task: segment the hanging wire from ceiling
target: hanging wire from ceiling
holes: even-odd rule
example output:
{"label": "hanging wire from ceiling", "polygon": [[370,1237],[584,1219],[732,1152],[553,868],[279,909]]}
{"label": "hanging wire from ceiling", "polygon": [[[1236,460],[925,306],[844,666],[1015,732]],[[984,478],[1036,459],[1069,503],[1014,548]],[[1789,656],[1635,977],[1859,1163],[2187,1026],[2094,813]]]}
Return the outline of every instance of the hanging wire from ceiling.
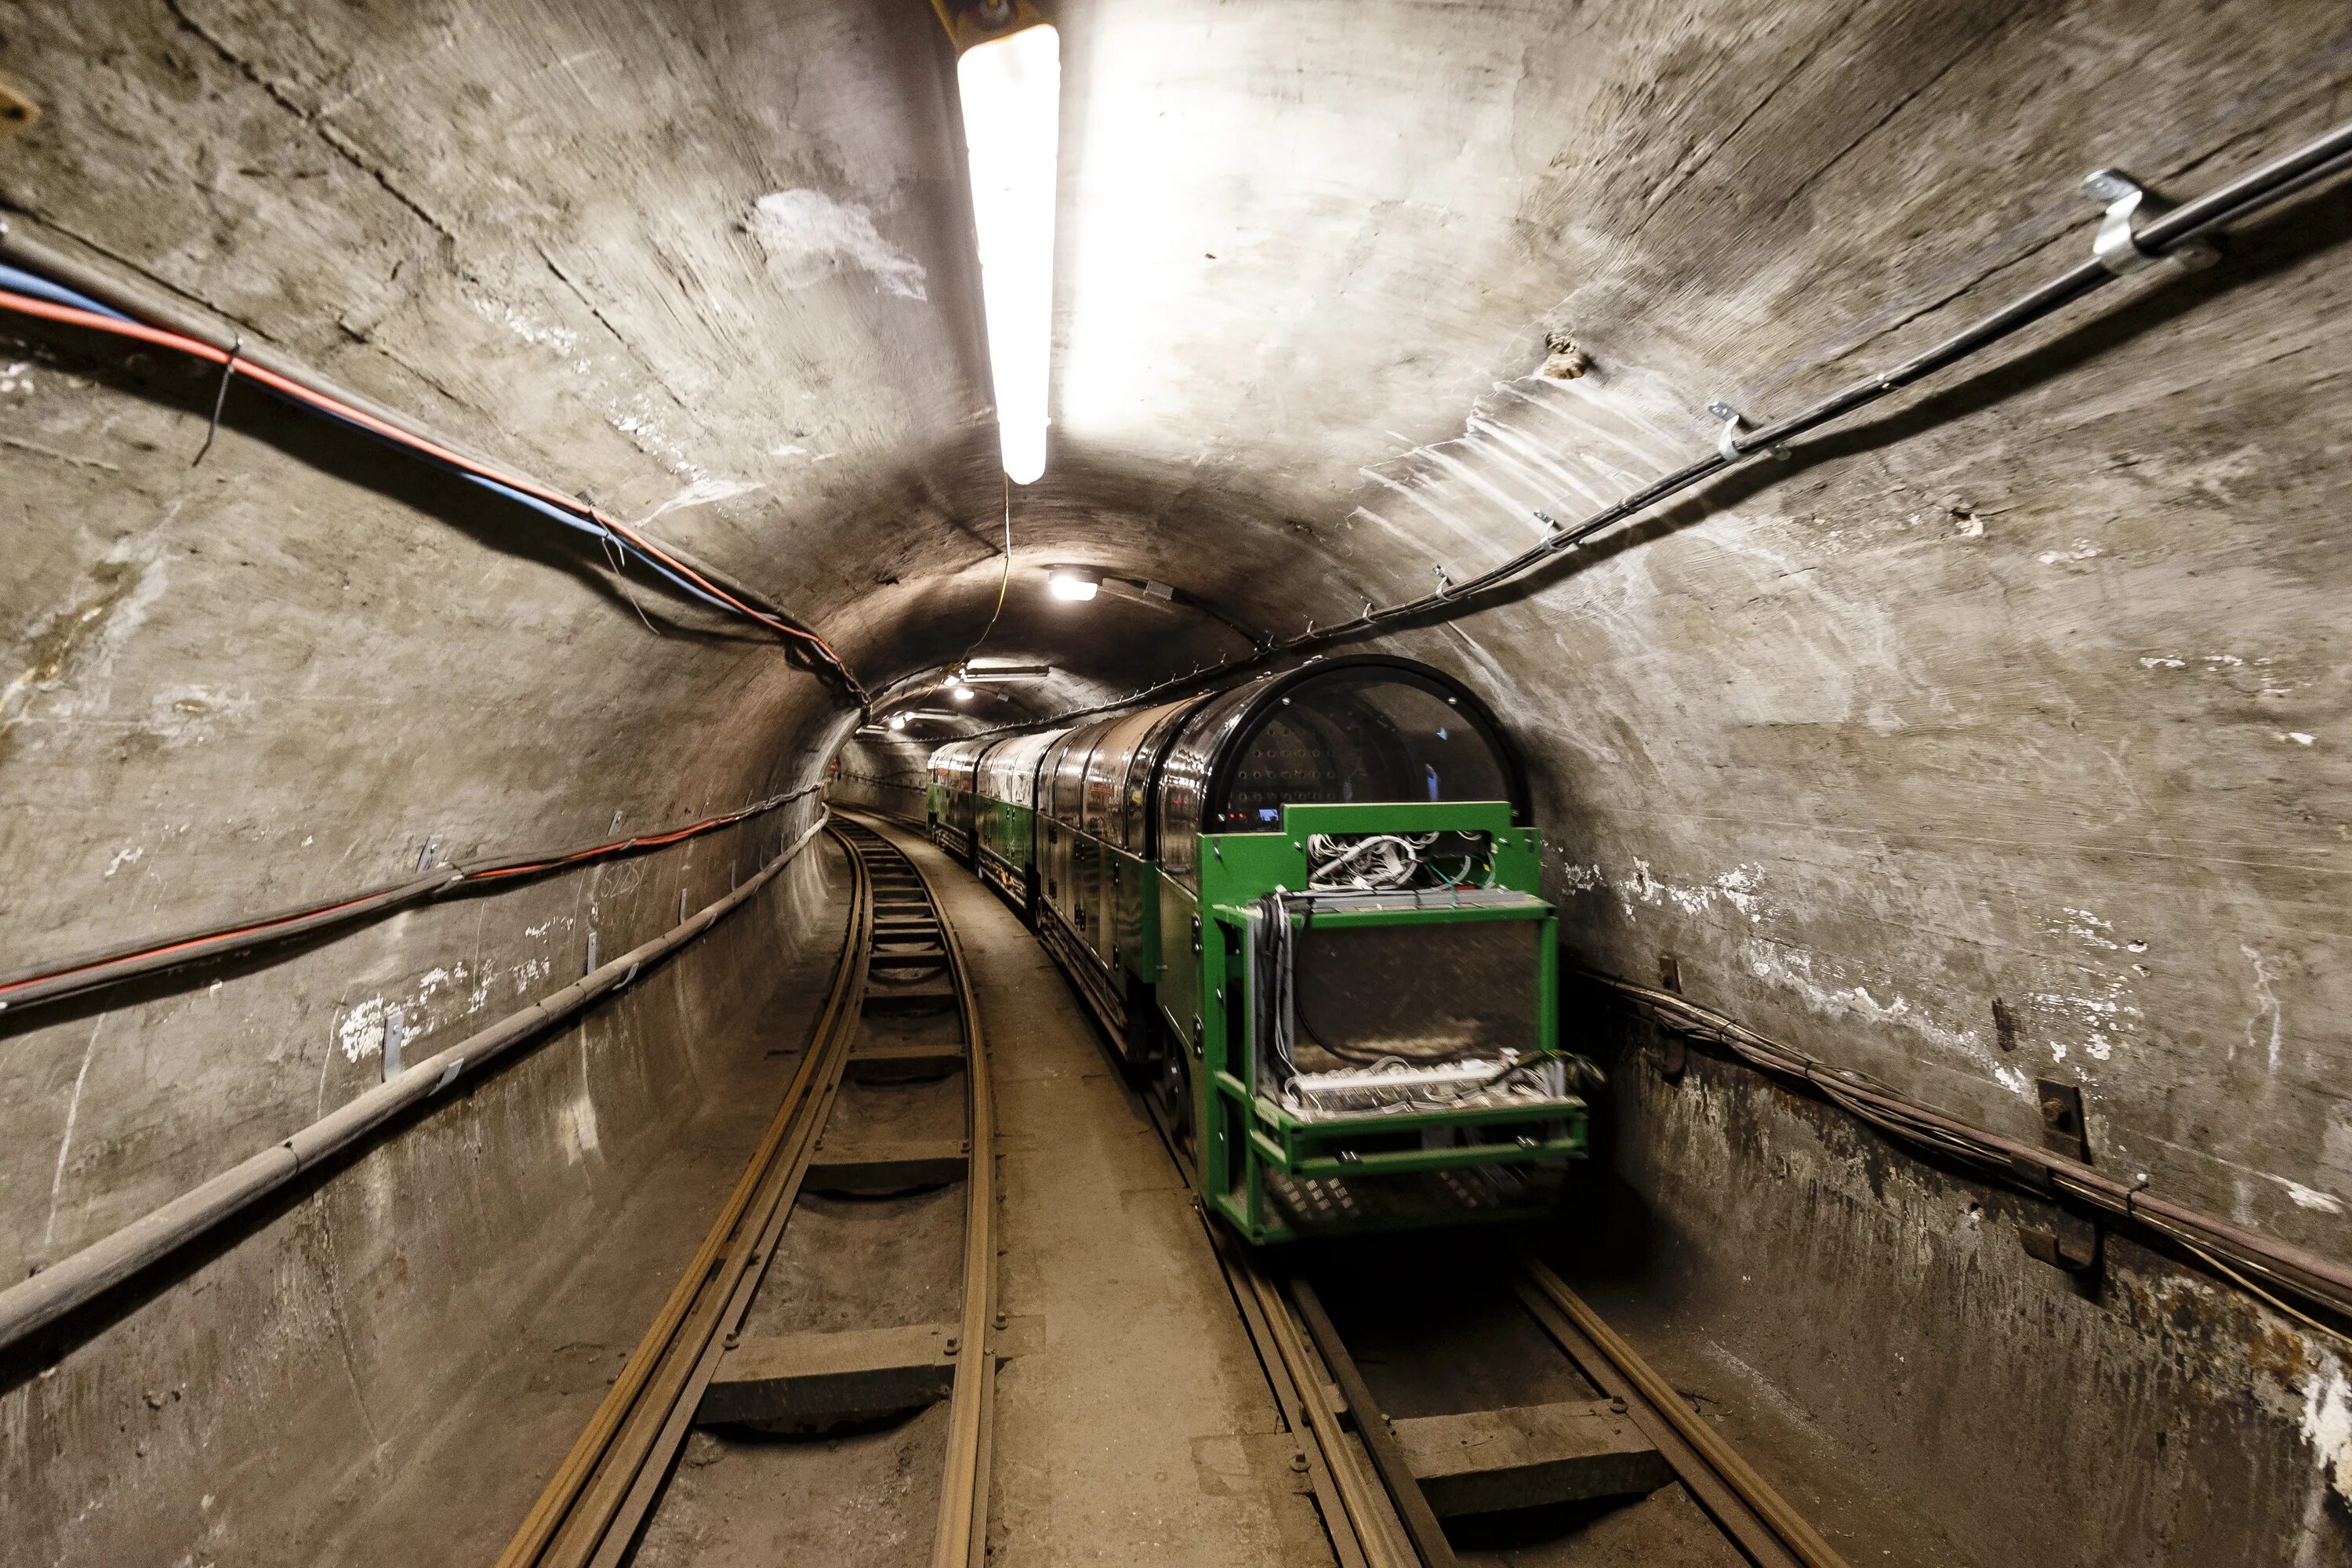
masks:
{"label": "hanging wire from ceiling", "polygon": [[1010,572],[1013,557],[1010,500],[1011,480],[1008,475],[1003,479],[1003,562],[999,596],[989,620],[980,634],[964,650],[948,674],[948,680],[951,682],[967,675],[969,662],[992,632],[1000,618],[1009,593]]}

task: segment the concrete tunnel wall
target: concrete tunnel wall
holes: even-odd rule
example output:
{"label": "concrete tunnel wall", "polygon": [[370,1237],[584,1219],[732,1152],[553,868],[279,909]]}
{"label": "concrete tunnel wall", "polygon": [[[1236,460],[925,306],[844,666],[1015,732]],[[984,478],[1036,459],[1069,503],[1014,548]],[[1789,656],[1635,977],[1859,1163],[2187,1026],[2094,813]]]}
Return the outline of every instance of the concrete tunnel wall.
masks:
{"label": "concrete tunnel wall", "polygon": [[[2216,269],[2148,271],[1990,357],[1709,489],[1454,620],[1382,639],[1473,682],[1526,744],[1573,957],[1643,982],[1673,953],[1687,994],[1824,1061],[2031,1140],[2038,1077],[2082,1086],[2096,1164],[2327,1257],[2351,1254],[2344,857],[2352,825],[2343,646],[2347,195],[2326,189],[2231,239]],[[1481,567],[1712,443],[1711,397],[1767,416],[1901,356],[2086,253],[2083,172],[2107,163],[2190,195],[2332,124],[2352,78],[2341,7],[1969,4],[1216,5],[1069,0],[1054,462],[1012,505],[1013,589],[982,651],[1055,664],[1054,682],[982,691],[982,720],[1046,714],[1244,650],[1234,626],[1284,636]],[[0,64],[47,111],[0,150],[0,212],[726,567],[822,630],[874,690],[919,691],[990,623],[1003,521],[946,44],[922,5],[328,8],[195,0],[63,7],[0,2]],[[865,765],[849,711],[763,635],[713,616],[534,517],[241,388],[199,466],[216,376],[203,365],[0,318],[0,494],[14,549],[0,591],[0,925],[11,967],[371,885],[444,856],[553,847],[698,817]],[[1717,1366],[1884,1479],[1974,1561],[2352,1561],[2352,1397],[2338,1349],[2206,1276],[2115,1243],[2108,1289],[2086,1300],[2017,1249],[2004,1198],[1886,1152],[1828,1113],[1706,1059],[1670,1082],[1653,1040],[1594,1016],[1617,1064],[1614,1164],[1646,1290],[1703,1326]],[[299,1554],[349,1526],[353,1499],[415,1529],[457,1418],[436,1402],[598,1251],[605,1220],[678,1131],[753,1093],[757,1063],[715,1060],[823,944],[814,862],[625,1000],[348,1166],[228,1247],[0,1382],[0,1478],[30,1537],[58,1560]],[[57,1260],[373,1083],[388,1005],[432,1048],[579,973],[589,928],[611,954],[718,893],[806,818],[791,810],[721,837],[0,1024],[0,1281]],[[1044,601],[1040,568],[1071,559],[1171,583],[1214,610]],[[1591,356],[1579,379],[1540,374],[1555,331]]]}

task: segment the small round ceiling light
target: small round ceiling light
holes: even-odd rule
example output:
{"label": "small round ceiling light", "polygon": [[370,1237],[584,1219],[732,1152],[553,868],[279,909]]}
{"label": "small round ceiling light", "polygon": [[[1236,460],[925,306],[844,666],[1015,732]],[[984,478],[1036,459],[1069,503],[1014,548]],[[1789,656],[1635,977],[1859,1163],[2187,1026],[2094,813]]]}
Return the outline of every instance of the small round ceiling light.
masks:
{"label": "small round ceiling light", "polygon": [[954,700],[960,702],[970,700],[973,695],[973,689],[970,686],[960,682],[951,689],[950,694]]}
{"label": "small round ceiling light", "polygon": [[1051,569],[1048,581],[1049,591],[1055,599],[1073,602],[1090,601],[1097,595],[1103,575],[1099,570],[1080,566],[1057,566]]}
{"label": "small round ceiling light", "polygon": [[887,722],[889,730],[896,731],[903,731],[906,727],[908,721],[906,714],[897,714],[890,717]]}

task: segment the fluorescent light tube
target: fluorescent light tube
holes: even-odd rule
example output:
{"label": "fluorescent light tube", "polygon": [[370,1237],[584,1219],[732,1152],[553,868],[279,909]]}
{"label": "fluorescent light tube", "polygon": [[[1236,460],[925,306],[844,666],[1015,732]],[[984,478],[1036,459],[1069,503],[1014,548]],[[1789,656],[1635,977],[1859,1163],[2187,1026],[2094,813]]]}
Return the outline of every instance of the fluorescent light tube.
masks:
{"label": "fluorescent light tube", "polygon": [[1003,470],[1013,482],[1026,485],[1041,478],[1045,463],[1059,106],[1058,37],[1055,27],[1040,25],[968,48],[959,59],[958,71]]}

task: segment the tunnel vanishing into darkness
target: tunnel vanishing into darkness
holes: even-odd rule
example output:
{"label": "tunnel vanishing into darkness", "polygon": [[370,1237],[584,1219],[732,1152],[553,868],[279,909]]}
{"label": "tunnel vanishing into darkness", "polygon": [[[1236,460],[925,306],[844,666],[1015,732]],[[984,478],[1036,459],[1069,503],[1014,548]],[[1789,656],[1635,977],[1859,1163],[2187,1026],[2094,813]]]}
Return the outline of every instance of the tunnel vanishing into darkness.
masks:
{"label": "tunnel vanishing into darkness", "polygon": [[[1563,961],[1562,1033],[1606,1068],[1593,1154],[1543,1245],[1854,1563],[2352,1563],[2352,552],[2347,552],[2352,19],[2338,4],[1790,0],[1760,6],[1496,0],[1036,0],[1060,40],[1052,247],[999,274],[1050,298],[1044,475],[1008,481],[957,59],[998,24],[995,0],[290,5],[283,0],[0,0],[0,1556],[31,1564],[495,1560],[672,1289],[819,1024],[851,882],[825,805],[920,820],[931,747],[1178,694],[1318,655],[1387,651],[1437,666],[1490,705],[1526,759]],[[1103,1447],[1154,1412],[1048,1407],[1055,1352],[1125,1354],[1080,1225],[1004,1258],[1005,1304],[1044,1349],[1005,1366],[990,1525],[999,1561],[1326,1561],[1329,1547],[1184,1533],[1177,1500],[1087,1513],[1051,1440]],[[1044,958],[935,856],[1000,1050],[1008,1219],[1122,1104]],[[1194,1441],[1149,1480],[1185,1506],[1294,1479],[1269,1423]],[[717,1513],[646,1538],[639,1561],[735,1561]],[[803,1552],[785,1560],[923,1561],[929,1526]],[[1615,1562],[1600,1524],[1528,1556],[1461,1538],[1477,1561]],[[887,1275],[901,1238],[877,1217],[842,1270]],[[1100,584],[1083,603],[1048,592],[1056,567]]]}

